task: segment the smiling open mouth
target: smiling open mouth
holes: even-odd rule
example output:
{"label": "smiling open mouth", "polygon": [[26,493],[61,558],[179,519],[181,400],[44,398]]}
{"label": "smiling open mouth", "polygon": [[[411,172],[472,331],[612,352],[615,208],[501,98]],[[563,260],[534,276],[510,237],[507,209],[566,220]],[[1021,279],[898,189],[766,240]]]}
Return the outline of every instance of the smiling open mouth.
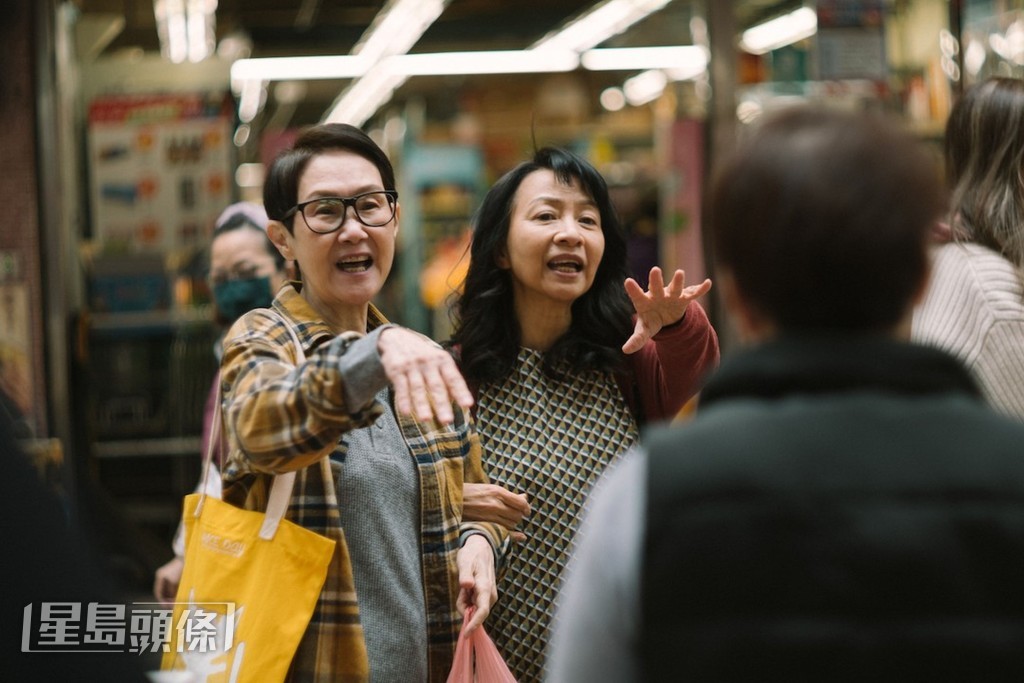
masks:
{"label": "smiling open mouth", "polygon": [[336,267],[345,272],[350,273],[357,273],[364,272],[370,269],[373,264],[373,259],[368,256],[358,256],[356,257],[346,257],[341,259],[336,263]]}
{"label": "smiling open mouth", "polygon": [[582,264],[578,262],[570,260],[562,260],[560,261],[553,261],[548,264],[549,268],[558,272],[565,273],[578,273],[583,269]]}

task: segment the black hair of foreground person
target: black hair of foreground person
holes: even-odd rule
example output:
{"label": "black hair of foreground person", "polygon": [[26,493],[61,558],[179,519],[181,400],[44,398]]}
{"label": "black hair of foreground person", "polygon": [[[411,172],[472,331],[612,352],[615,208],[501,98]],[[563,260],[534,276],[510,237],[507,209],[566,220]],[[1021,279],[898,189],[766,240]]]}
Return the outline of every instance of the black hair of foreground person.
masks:
{"label": "black hair of foreground person", "polygon": [[68,646],[69,652],[23,652],[24,610],[29,604],[35,619],[29,622],[29,639],[38,638],[39,615],[43,603],[73,603],[81,606],[83,620],[73,626],[81,636],[88,602],[96,602],[107,605],[126,605],[129,599],[117,590],[96,556],[84,529],[70,520],[65,502],[46,485],[15,437],[15,428],[6,411],[0,411],[0,454],[5,465],[4,475],[0,481],[0,514],[5,521],[0,537],[4,557],[0,561],[0,675],[0,680],[22,683],[51,683],[59,681],[80,681],[84,683],[129,683],[146,681],[144,671],[157,666],[160,660],[126,651],[109,653],[86,652],[88,645]]}
{"label": "black hair of foreground person", "polygon": [[943,351],[907,343],[912,308],[927,281],[927,238],[946,205],[932,156],[894,124],[868,115],[800,107],[768,116],[717,173],[710,194],[710,221],[716,256],[716,281],[746,347],[727,356],[702,391],[700,409],[692,422],[651,430],[595,492],[560,599],[551,651],[551,681],[1017,681],[1024,673],[1024,429],[984,405],[967,369]]}

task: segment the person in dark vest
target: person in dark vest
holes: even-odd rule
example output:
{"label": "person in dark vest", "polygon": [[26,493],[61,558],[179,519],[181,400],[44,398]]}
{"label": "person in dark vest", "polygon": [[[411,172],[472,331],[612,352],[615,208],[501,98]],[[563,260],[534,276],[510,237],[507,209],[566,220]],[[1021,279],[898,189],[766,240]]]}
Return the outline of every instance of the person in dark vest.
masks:
{"label": "person in dark vest", "polygon": [[912,307],[921,298],[930,268],[925,243],[946,202],[932,156],[894,124],[874,116],[797,106],[769,116],[715,175],[708,202],[718,285],[744,345],[727,356],[702,390],[701,407],[693,421],[649,430],[593,495],[556,612],[549,681],[849,681],[1022,680],[1024,674],[1024,428],[986,406],[968,371],[952,355],[907,341]]}

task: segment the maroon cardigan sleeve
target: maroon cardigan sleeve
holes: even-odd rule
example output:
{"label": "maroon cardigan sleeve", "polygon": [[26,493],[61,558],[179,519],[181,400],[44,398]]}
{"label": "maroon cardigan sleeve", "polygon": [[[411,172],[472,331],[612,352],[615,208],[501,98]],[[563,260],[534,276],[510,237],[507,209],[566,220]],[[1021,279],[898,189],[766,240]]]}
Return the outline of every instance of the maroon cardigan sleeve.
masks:
{"label": "maroon cardigan sleeve", "polygon": [[648,422],[673,418],[697,391],[706,375],[718,364],[720,353],[717,335],[701,305],[693,300],[680,321],[659,331],[636,353],[626,356],[632,375],[619,379],[624,395],[634,412]]}

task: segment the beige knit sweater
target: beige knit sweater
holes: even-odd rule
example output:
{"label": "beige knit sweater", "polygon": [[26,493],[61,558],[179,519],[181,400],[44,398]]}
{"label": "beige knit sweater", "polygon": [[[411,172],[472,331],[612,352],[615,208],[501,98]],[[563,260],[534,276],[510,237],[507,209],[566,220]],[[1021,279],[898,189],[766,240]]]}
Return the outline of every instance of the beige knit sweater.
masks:
{"label": "beige knit sweater", "polygon": [[933,270],[925,298],[913,315],[912,340],[942,348],[960,358],[972,372],[987,400],[999,411],[1024,421],[1024,283],[1011,262],[995,252],[979,245],[952,242],[939,248],[934,253]]}

